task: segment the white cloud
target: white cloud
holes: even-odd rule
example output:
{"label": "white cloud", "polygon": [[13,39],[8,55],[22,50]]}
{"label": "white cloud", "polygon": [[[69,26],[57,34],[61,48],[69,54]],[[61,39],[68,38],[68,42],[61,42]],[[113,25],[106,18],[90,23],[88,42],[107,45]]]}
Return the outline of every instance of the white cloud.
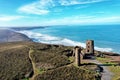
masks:
{"label": "white cloud", "polygon": [[[8,16],[5,17],[4,15],[3,18],[1,15],[0,18],[0,26],[18,26],[16,25],[23,26],[37,26],[44,25],[42,26],[53,25],[92,25],[96,24],[94,25],[99,24],[120,24],[120,16],[114,16],[100,17],[95,16],[83,15],[79,15],[77,16],[73,16],[61,18],[57,19],[58,18],[51,19],[47,19],[47,18],[43,20],[44,19],[38,19],[40,18],[34,19],[31,17],[30,20],[32,21],[26,21],[28,20],[22,21],[17,21],[15,20],[20,18],[22,17]],[[12,21],[13,20],[15,21]],[[9,22],[6,22],[7,21]]]}
{"label": "white cloud", "polygon": [[100,18],[93,16],[73,16],[71,17],[66,17],[61,19],[47,20],[49,21],[40,22],[44,25],[53,25],[51,24],[58,25],[75,25],[73,24],[77,25],[81,25],[94,24],[113,24],[120,23],[120,16],[116,16],[102,17],[98,17]]}
{"label": "white cloud", "polygon": [[30,4],[28,4],[19,8],[18,11],[25,13],[32,14],[42,15],[47,14],[50,12],[49,9],[51,7],[55,6],[52,0],[41,0]]}
{"label": "white cloud", "polygon": [[19,11],[24,12],[30,14],[34,14],[41,15],[49,13],[49,11],[47,10],[36,8],[35,6],[27,5],[28,6],[24,6],[19,9]]}
{"label": "white cloud", "polygon": [[10,21],[19,19],[25,17],[23,16],[10,16],[6,15],[8,16],[3,15],[1,16],[0,17],[0,21]]}
{"label": "white cloud", "polygon": [[60,1],[61,5],[67,6],[71,5],[82,4],[87,4],[100,2],[104,1],[106,0],[60,0],[59,3]]}
{"label": "white cloud", "polygon": [[[106,0],[41,0],[28,4],[25,5],[20,7],[18,10],[20,12],[30,14],[44,15],[49,13],[50,12],[52,11],[50,9],[52,8],[53,10],[53,7],[62,6],[67,6],[79,4],[87,4],[101,2]],[[84,8],[83,6],[82,8]]]}
{"label": "white cloud", "polygon": [[81,9],[89,7],[88,4],[87,6],[83,6],[75,7],[75,9]]}
{"label": "white cloud", "polygon": [[96,18],[91,22],[98,23],[112,23],[119,22],[120,24],[120,16],[109,16],[111,17],[106,17]]}

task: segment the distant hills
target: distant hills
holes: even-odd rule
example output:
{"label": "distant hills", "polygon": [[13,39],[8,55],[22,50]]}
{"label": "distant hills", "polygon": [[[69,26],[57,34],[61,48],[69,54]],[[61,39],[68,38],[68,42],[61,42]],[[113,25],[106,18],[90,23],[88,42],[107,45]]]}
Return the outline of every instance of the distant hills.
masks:
{"label": "distant hills", "polygon": [[38,29],[45,28],[47,26],[42,27],[44,26],[36,26],[32,27],[12,27],[9,29],[18,30],[16,31],[25,30]]}
{"label": "distant hills", "polygon": [[23,41],[33,41],[25,35],[20,33],[18,33],[14,31],[6,29],[0,29],[0,43],[5,42],[10,42]]}

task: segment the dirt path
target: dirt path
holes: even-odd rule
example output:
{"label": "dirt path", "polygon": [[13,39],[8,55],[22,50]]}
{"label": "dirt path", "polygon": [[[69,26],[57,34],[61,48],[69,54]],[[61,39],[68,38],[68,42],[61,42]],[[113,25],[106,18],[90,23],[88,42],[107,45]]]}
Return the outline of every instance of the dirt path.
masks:
{"label": "dirt path", "polygon": [[33,51],[33,50],[30,49],[29,54],[29,58],[31,61],[33,69],[34,74],[33,75],[29,80],[34,80],[35,76],[37,76],[39,73],[37,69],[36,68],[35,64],[32,59],[31,55]]}
{"label": "dirt path", "polygon": [[113,73],[109,71],[107,67],[105,66],[100,65],[102,64],[102,63],[96,60],[90,60],[91,63],[94,63],[99,65],[103,67],[104,70],[102,74],[102,80],[112,80]]}

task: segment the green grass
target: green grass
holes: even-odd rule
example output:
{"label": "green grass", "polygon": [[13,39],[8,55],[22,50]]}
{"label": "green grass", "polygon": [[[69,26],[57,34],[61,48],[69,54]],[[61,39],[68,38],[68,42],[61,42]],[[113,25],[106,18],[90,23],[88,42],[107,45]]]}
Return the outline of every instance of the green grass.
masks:
{"label": "green grass", "polygon": [[42,74],[40,74],[34,78],[36,79],[34,80],[96,80],[95,76],[95,72],[94,71],[84,70],[82,68],[78,68],[74,66],[65,66],[63,67],[57,68],[53,70],[48,71]]}
{"label": "green grass", "polygon": [[27,78],[23,78],[25,79],[21,79],[24,80],[30,80]]}
{"label": "green grass", "polygon": [[[34,47],[31,56],[34,63],[39,64],[41,65],[37,66],[41,69],[41,68],[46,69],[55,68],[69,64],[70,64],[70,61],[66,55],[62,54],[62,53],[64,50],[63,49],[58,47],[58,50],[57,47],[53,47],[49,46],[45,47],[47,46],[39,47],[37,44],[37,48],[38,48],[40,49],[36,49],[34,45]],[[65,52],[63,53],[68,53],[66,52]],[[44,49],[46,50],[43,50]]]}
{"label": "green grass", "polygon": [[107,63],[110,62],[110,58],[105,58],[97,57],[96,59],[101,62],[103,63]]}
{"label": "green grass", "polygon": [[112,79],[113,80],[115,80],[120,79],[120,66],[111,66],[109,67],[110,71],[114,73],[114,75]]}
{"label": "green grass", "polygon": [[39,69],[39,74],[41,74],[47,71],[44,69]]}
{"label": "green grass", "polygon": [[32,72],[33,71],[31,62],[30,61],[28,55],[29,49],[25,47],[19,47],[21,48],[16,48],[7,50],[0,52],[0,79],[3,80],[10,80],[21,79],[30,77],[30,75]]}
{"label": "green grass", "polygon": [[73,63],[75,59],[72,55],[72,57],[69,57],[68,60],[72,63]]}

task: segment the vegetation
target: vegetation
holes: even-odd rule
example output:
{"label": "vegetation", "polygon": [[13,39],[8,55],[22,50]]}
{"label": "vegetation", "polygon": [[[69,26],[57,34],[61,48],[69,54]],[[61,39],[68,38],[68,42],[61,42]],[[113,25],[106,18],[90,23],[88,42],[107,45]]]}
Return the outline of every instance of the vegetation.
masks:
{"label": "vegetation", "polygon": [[102,58],[98,57],[97,60],[103,63],[103,65],[108,66],[113,66],[117,64],[109,61],[112,59],[108,58]]}
{"label": "vegetation", "polygon": [[24,80],[30,80],[27,78],[23,78],[25,79],[21,79]]}
{"label": "vegetation", "polygon": [[0,79],[3,80],[16,80],[30,77],[32,74],[32,65],[29,59],[28,54],[29,49],[25,47],[19,47],[21,48],[17,48],[13,49],[14,48],[7,50],[1,51],[0,54]]}
{"label": "vegetation", "polygon": [[114,73],[114,75],[112,79],[115,80],[120,80],[120,66],[109,66],[110,71]]}
{"label": "vegetation", "polygon": [[75,59],[72,55],[72,57],[69,57],[70,62],[72,63],[76,60]]}
{"label": "vegetation", "polygon": [[31,55],[33,60],[36,64],[37,67],[41,69],[43,68],[44,69],[48,69],[55,68],[69,64],[70,64],[70,61],[67,56],[66,56],[68,52],[66,51],[65,53],[65,49],[68,49],[63,46],[54,45],[36,44],[38,45],[33,45],[31,46],[34,51],[33,52]]}
{"label": "vegetation", "polygon": [[97,61],[98,60],[103,63],[109,63],[110,62],[110,58],[105,58],[97,57]]}
{"label": "vegetation", "polygon": [[3,80],[30,80],[35,78],[35,80],[96,80],[98,77],[94,74],[96,74],[94,71],[96,67],[96,65],[86,65],[86,64],[80,67],[72,66],[74,61],[74,57],[71,57],[72,53],[71,50],[72,52],[73,47],[68,47],[60,45],[53,45],[45,44],[30,42],[14,42],[10,43],[1,43],[0,46],[0,64],[1,62],[0,69],[0,79]]}
{"label": "vegetation", "polygon": [[34,80],[96,80],[95,75],[92,75],[96,73],[92,71],[90,71],[84,70],[80,68],[78,68],[74,66],[64,66],[66,67],[62,67],[52,70],[48,71],[42,74],[40,74],[34,78],[36,79]]}

